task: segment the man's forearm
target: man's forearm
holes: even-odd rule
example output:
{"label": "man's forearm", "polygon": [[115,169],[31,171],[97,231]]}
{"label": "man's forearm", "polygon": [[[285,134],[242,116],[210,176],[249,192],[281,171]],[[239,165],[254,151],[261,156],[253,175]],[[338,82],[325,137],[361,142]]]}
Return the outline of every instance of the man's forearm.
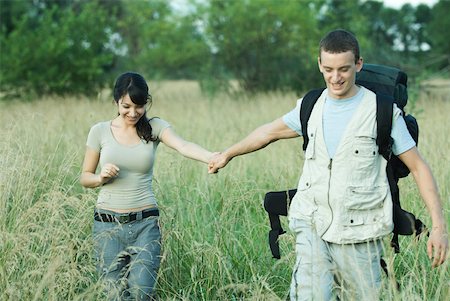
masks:
{"label": "man's forearm", "polygon": [[224,156],[228,159],[228,161],[235,157],[253,152],[261,149],[265,147],[269,144],[277,140],[271,137],[266,131],[267,125],[263,125],[255,130],[251,133],[245,138],[239,142],[230,147],[223,152]]}

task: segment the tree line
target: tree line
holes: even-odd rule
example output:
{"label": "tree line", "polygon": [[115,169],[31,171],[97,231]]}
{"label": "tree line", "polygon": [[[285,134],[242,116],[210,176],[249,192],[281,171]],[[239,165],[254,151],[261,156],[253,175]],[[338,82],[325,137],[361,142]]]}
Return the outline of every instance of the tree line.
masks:
{"label": "tree line", "polygon": [[450,24],[447,14],[450,10],[450,0],[439,0],[434,6],[405,4],[399,9],[385,7],[382,2],[370,0],[241,0],[188,0],[181,2],[158,0],[90,0],[44,0],[22,1],[0,0],[0,92],[4,94],[26,95],[67,94],[94,94],[104,87],[109,87],[117,73],[132,69],[151,79],[197,79],[205,91],[227,90],[229,79],[235,79],[247,91],[295,90],[300,91],[322,84],[317,69],[317,51],[319,39],[328,31],[337,28],[345,28],[355,33],[360,41],[365,62],[385,64],[400,67],[413,76],[422,76],[426,73],[440,73],[448,77],[450,62],[450,40],[446,31]]}

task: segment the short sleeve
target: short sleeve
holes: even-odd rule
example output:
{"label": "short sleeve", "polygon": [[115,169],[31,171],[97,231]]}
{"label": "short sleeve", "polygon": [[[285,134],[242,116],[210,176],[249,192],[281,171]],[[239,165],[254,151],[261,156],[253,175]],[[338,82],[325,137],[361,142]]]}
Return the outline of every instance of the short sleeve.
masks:
{"label": "short sleeve", "polygon": [[155,118],[150,119],[150,124],[152,128],[152,136],[158,139],[159,140],[161,140],[161,136],[164,130],[165,129],[171,126],[169,123],[164,120],[157,117],[153,117]]}
{"label": "short sleeve", "polygon": [[91,128],[89,132],[86,144],[89,147],[99,152],[100,152],[101,148],[101,128],[100,124],[97,124],[92,127]]}
{"label": "short sleeve", "polygon": [[[392,152],[396,155],[402,154],[410,149],[416,145],[416,144],[409,132],[405,121],[402,114],[394,114],[393,123],[392,125],[391,136],[394,142],[392,148]],[[395,106],[394,110],[397,108]]]}
{"label": "short sleeve", "polygon": [[298,98],[296,107],[294,109],[287,113],[282,117],[283,122],[291,129],[298,133],[301,137],[302,135],[300,119],[300,112],[301,100],[303,99],[299,99]]}

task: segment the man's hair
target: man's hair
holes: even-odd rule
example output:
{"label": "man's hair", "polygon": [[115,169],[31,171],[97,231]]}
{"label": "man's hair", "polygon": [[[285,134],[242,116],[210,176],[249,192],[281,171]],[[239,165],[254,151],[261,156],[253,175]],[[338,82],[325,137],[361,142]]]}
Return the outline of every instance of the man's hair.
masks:
{"label": "man's hair", "polygon": [[360,57],[359,44],[356,38],[353,34],[348,31],[342,29],[338,29],[330,32],[323,37],[319,44],[319,59],[322,51],[333,53],[340,53],[344,52],[349,51],[353,52],[355,59],[356,64]]}

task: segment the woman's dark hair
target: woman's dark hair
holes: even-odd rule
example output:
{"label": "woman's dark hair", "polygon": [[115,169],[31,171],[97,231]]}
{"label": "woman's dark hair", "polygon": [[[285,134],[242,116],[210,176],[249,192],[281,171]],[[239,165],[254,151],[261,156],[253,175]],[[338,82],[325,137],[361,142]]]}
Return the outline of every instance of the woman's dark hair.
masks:
{"label": "woman's dark hair", "polygon": [[[140,74],[133,72],[127,72],[120,75],[116,80],[113,92],[114,101],[117,103],[123,97],[128,94],[131,100],[134,104],[141,105],[146,105],[147,103],[153,101],[147,84],[144,78]],[[148,143],[150,141],[154,141],[157,139],[152,137],[152,128],[146,116],[146,112],[141,118],[140,118],[136,124],[136,128],[138,136],[143,139]]]}
{"label": "woman's dark hair", "polygon": [[321,51],[332,53],[340,53],[350,51],[354,54],[355,58],[355,63],[357,63],[360,58],[360,53],[359,44],[355,36],[350,32],[346,30],[342,29],[338,29],[330,32],[320,41],[319,46],[319,59],[321,56]]}

